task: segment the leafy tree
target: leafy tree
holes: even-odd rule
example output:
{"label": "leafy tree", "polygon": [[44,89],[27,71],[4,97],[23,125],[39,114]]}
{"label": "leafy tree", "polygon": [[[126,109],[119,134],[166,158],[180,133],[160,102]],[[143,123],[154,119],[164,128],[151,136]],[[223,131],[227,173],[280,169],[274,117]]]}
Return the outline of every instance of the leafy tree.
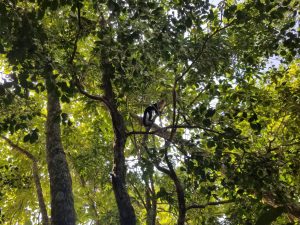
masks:
{"label": "leafy tree", "polygon": [[[299,220],[298,186],[299,106],[299,28],[296,22],[299,17],[297,10],[299,4],[296,0],[276,1],[221,1],[215,6],[206,1],[133,1],[112,0],[102,1],[69,0],[57,1],[13,1],[5,0],[0,3],[1,34],[0,43],[1,62],[0,105],[0,131],[3,139],[18,143],[39,161],[41,180],[52,224],[75,224],[77,214],[77,223],[114,224],[186,224],[283,224]],[[163,113],[150,130],[142,128],[140,115],[146,106],[162,99],[169,103]],[[4,149],[1,163],[12,167],[21,165],[20,159]],[[2,189],[0,201],[9,207],[8,196],[23,199],[17,192],[9,195],[11,189]],[[13,217],[7,206],[0,215],[4,222]],[[279,59],[281,65],[270,67],[270,60],[275,57]],[[29,222],[31,217],[23,213],[18,222]],[[19,209],[34,208],[27,200]],[[11,178],[10,170],[4,168],[3,176]],[[29,173],[24,167],[17,176]],[[50,183],[50,197],[46,194]],[[6,162],[13,157],[13,163]],[[113,191],[115,199],[111,199]]]}

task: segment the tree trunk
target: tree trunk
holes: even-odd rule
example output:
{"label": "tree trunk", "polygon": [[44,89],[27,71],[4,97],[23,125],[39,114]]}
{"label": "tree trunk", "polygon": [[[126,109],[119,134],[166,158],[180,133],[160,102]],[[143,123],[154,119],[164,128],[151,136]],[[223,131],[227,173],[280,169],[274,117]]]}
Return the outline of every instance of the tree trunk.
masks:
{"label": "tree trunk", "polygon": [[147,213],[147,217],[146,224],[149,225],[154,225],[156,224],[157,206],[157,200],[153,181],[152,174],[149,176],[151,176],[149,180],[151,182],[146,182],[146,201],[147,209],[146,207]]}
{"label": "tree trunk", "polygon": [[178,177],[175,171],[171,162],[168,157],[167,152],[165,152],[165,159],[168,166],[170,172],[169,173],[170,178],[173,180],[175,186],[178,202],[178,207],[179,213],[177,223],[177,225],[184,225],[185,221],[186,213],[186,207],[184,190]]}
{"label": "tree trunk", "polygon": [[114,149],[114,165],[112,175],[112,183],[115,196],[117,203],[120,216],[120,224],[123,225],[135,225],[136,223],[135,213],[133,208],[131,204],[130,197],[127,191],[125,178],[126,170],[124,152],[126,138],[122,137],[122,135],[118,134],[115,133],[116,136],[113,151]]}
{"label": "tree trunk", "polygon": [[[156,159],[154,159],[153,163],[158,170],[170,177],[170,178],[174,183],[177,196],[178,204],[178,209],[179,213],[177,221],[177,225],[184,225],[185,221],[186,213],[186,208],[185,195],[184,190],[180,181],[179,178],[174,170],[173,166],[170,160],[169,159],[167,152],[168,144],[171,142],[167,142],[169,143],[164,147],[166,147],[164,155],[165,155],[165,160],[168,167],[168,169],[159,165],[159,162],[156,161]],[[148,150],[146,145],[145,147],[146,152],[147,150],[148,155],[150,155],[149,151]]]}
{"label": "tree trunk", "polygon": [[[47,110],[46,133],[46,141],[47,161],[50,180],[51,200],[51,223],[54,225],[75,225],[76,216],[75,213],[73,196],[72,191],[72,183],[70,173],[68,166],[61,139],[60,120],[60,116],[61,112],[60,103],[58,92],[53,75],[49,72],[49,76],[46,80],[47,98]],[[50,67],[48,71],[52,71]]]}
{"label": "tree trunk", "polygon": [[[111,79],[114,75],[113,66],[108,62],[103,62],[103,72],[102,83],[104,91],[104,95],[108,102],[108,107],[112,120],[114,133],[115,137],[113,149],[114,155],[114,164],[112,174],[111,174],[114,193],[118,207],[120,218],[120,225],[136,225],[136,218],[134,210],[126,186],[126,169],[124,151],[125,146],[127,137],[126,138],[126,133],[124,121],[122,116],[119,112],[117,106],[115,95],[112,88]],[[102,58],[105,60],[105,57]]]}
{"label": "tree trunk", "polygon": [[177,224],[180,225],[184,225],[185,223],[186,211],[185,200],[184,191],[180,182],[178,179],[175,179],[174,181],[176,189],[178,202],[178,206],[179,212]]}
{"label": "tree trunk", "polygon": [[164,155],[165,155],[165,160],[168,167],[168,169],[165,168],[159,165],[159,163],[155,163],[156,168],[160,171],[164,173],[170,177],[174,183],[177,196],[178,204],[178,209],[179,213],[177,221],[177,225],[183,225],[185,224],[186,212],[186,208],[185,195],[184,190],[178,176],[177,175],[169,158],[167,153],[167,149],[170,142],[169,141],[167,145],[166,143],[166,147]]}

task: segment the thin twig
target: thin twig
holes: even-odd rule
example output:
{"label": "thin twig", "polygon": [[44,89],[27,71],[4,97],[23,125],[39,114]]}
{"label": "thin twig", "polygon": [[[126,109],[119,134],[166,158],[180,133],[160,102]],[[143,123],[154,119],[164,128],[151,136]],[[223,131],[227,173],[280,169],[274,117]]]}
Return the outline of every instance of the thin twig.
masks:
{"label": "thin twig", "polygon": [[212,34],[208,35],[204,41],[203,45],[202,45],[201,49],[196,57],[193,61],[186,69],[187,70],[184,70],[180,76],[176,78],[176,83],[182,79],[189,71],[194,65],[202,55],[206,46],[207,42],[215,35],[219,32],[227,28],[232,25],[232,22],[228,24],[213,32]]}
{"label": "thin twig", "polygon": [[173,101],[173,107],[172,124],[172,128],[169,139],[168,141],[171,142],[176,132],[176,121],[175,123],[176,117],[176,112],[177,104],[176,106],[177,98],[177,93],[176,91],[178,82],[189,72],[194,65],[199,59],[202,55],[206,46],[206,45],[211,38],[216,34],[222,30],[226,29],[227,27],[231,26],[232,22],[215,31],[211,34],[207,36],[199,52],[196,56],[194,60],[192,62],[181,74],[181,75],[176,78],[175,76],[175,79],[172,91]]}
{"label": "thin twig", "polygon": [[133,188],[135,191],[138,197],[142,203],[142,204],[145,208],[146,210],[147,208],[146,203],[145,202],[137,187],[134,187],[136,186],[132,183],[130,183]]}

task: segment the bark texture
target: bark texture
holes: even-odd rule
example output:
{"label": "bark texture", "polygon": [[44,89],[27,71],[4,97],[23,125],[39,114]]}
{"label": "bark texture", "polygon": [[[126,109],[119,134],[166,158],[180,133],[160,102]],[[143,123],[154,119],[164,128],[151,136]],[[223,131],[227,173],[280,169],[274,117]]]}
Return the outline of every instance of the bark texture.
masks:
{"label": "bark texture", "polygon": [[102,83],[104,92],[104,96],[107,101],[107,106],[110,112],[112,120],[114,133],[115,137],[113,149],[114,155],[114,164],[112,174],[111,174],[114,193],[118,207],[120,218],[120,225],[136,225],[136,218],[134,210],[126,186],[126,169],[124,151],[127,137],[126,134],[125,124],[122,116],[118,110],[114,92],[113,91],[111,80],[113,77],[114,71],[112,65],[104,60],[103,64],[102,62],[103,72]]}
{"label": "bark texture", "polygon": [[46,133],[46,141],[47,161],[50,180],[51,198],[51,224],[56,225],[75,225],[76,216],[75,213],[73,196],[72,191],[72,183],[69,169],[64,151],[61,140],[60,117],[61,111],[60,102],[53,75],[51,73],[46,81],[47,95],[47,110]]}
{"label": "bark texture", "polygon": [[173,166],[168,157],[167,152],[165,154],[165,159],[169,169],[169,177],[173,180],[175,187],[177,196],[178,204],[178,212],[179,210],[177,224],[179,225],[183,225],[185,224],[186,212],[186,208],[185,195],[184,190],[180,181],[173,167]]}
{"label": "bark texture", "polygon": [[146,207],[147,215],[146,224],[149,225],[154,225],[156,224],[157,208],[157,199],[154,187],[154,181],[153,183],[152,173],[151,176],[148,183],[147,181],[146,184],[146,189],[145,193],[146,199]]}

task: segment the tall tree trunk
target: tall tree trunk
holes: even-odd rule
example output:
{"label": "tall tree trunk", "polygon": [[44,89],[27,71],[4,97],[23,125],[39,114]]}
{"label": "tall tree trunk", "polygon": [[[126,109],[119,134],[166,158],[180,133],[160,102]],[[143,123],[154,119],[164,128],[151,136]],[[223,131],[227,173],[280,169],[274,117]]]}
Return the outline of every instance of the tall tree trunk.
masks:
{"label": "tall tree trunk", "polygon": [[[51,223],[54,225],[75,225],[76,216],[74,207],[74,203],[72,191],[72,183],[69,169],[64,151],[61,140],[60,119],[61,110],[59,97],[55,82],[54,76],[50,72],[46,80],[47,98],[47,110],[46,133],[46,141],[47,161],[50,180],[51,200]],[[52,71],[50,67],[48,71]]]}
{"label": "tall tree trunk", "polygon": [[[134,210],[126,186],[126,169],[124,152],[127,136],[126,138],[126,133],[124,121],[122,116],[118,110],[114,92],[112,88],[111,79],[114,74],[113,66],[108,62],[102,62],[103,69],[103,73],[102,82],[104,91],[104,95],[108,102],[108,106],[112,120],[114,133],[115,137],[113,149],[114,155],[114,165],[113,170],[111,175],[112,179],[112,184],[119,212],[121,225],[136,225],[136,218]],[[102,58],[105,60],[105,57]]]}

